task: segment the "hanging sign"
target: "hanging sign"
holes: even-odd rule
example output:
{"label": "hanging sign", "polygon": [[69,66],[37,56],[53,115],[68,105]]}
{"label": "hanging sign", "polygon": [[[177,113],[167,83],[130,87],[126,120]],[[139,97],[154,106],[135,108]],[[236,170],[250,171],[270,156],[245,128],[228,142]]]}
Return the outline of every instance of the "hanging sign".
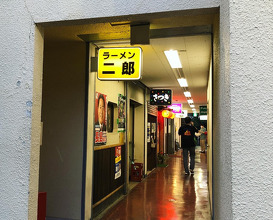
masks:
{"label": "hanging sign", "polygon": [[156,90],[151,90],[150,93],[150,105],[171,105],[172,103],[172,90],[166,89],[160,89]]}
{"label": "hanging sign", "polygon": [[200,110],[200,115],[207,115],[207,106],[199,106]]}
{"label": "hanging sign", "polygon": [[182,104],[176,103],[177,104],[173,104],[169,106],[166,107],[173,110],[171,111],[174,113],[182,113]]}
{"label": "hanging sign", "polygon": [[188,114],[188,111],[186,110],[182,110],[182,113],[176,113],[176,117],[179,118],[186,118]]}
{"label": "hanging sign", "polygon": [[98,60],[98,79],[101,80],[139,80],[141,76],[142,60],[142,49],[139,47],[127,47],[125,48],[103,48],[99,49]]}

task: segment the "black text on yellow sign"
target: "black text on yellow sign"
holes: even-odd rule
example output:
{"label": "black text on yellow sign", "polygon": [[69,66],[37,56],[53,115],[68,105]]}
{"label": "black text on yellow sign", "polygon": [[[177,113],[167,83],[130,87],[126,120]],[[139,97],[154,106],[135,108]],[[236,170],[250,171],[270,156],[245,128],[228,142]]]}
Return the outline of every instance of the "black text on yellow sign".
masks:
{"label": "black text on yellow sign", "polygon": [[142,49],[139,47],[127,47],[125,48],[103,48],[99,49],[98,62],[98,79],[103,80],[139,80],[141,76],[142,60]]}

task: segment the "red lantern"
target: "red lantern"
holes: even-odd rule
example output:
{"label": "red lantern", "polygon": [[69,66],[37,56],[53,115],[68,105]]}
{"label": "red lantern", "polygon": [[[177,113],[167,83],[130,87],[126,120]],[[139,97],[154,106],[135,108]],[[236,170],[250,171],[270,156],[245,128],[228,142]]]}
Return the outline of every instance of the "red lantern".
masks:
{"label": "red lantern", "polygon": [[167,110],[163,110],[162,112],[162,116],[165,118],[168,118],[169,117],[169,113],[171,113]]}
{"label": "red lantern", "polygon": [[175,116],[176,115],[172,112],[167,110],[163,110],[162,112],[162,116],[165,118],[168,118],[173,119]]}
{"label": "red lantern", "polygon": [[175,115],[173,112],[169,112],[171,113],[169,117],[170,119],[174,119]]}

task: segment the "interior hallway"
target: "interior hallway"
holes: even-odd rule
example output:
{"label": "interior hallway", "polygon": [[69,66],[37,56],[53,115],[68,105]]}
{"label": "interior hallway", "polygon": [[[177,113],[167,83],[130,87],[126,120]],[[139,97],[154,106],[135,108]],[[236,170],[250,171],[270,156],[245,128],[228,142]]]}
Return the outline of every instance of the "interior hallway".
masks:
{"label": "interior hallway", "polygon": [[173,220],[178,219],[188,220],[211,219],[210,214],[210,210],[208,196],[206,154],[199,153],[200,147],[196,147],[195,175],[185,176],[181,156],[182,150],[180,150],[174,155],[170,155],[168,161],[168,167],[155,169],[148,177],[138,184],[120,201],[113,207],[107,211],[103,217],[99,217],[95,219],[141,220],[148,219]]}

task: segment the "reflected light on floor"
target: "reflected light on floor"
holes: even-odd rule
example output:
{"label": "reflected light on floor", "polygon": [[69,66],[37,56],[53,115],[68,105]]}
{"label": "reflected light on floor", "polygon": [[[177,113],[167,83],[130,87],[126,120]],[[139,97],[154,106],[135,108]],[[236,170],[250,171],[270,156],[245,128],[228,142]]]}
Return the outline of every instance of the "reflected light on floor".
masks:
{"label": "reflected light on floor", "polygon": [[202,160],[202,156],[204,157],[207,155],[200,155],[199,150],[196,150],[196,160],[195,175],[184,175],[182,151],[178,151],[176,155],[171,156],[168,160],[168,167],[162,168],[158,168],[154,171],[134,188],[123,200],[109,210],[103,217],[97,218],[103,220],[122,219],[126,220],[132,219],[151,220],[149,219],[172,220],[206,220],[211,219],[210,212],[210,206],[208,198],[207,179],[207,167],[206,160]]}

